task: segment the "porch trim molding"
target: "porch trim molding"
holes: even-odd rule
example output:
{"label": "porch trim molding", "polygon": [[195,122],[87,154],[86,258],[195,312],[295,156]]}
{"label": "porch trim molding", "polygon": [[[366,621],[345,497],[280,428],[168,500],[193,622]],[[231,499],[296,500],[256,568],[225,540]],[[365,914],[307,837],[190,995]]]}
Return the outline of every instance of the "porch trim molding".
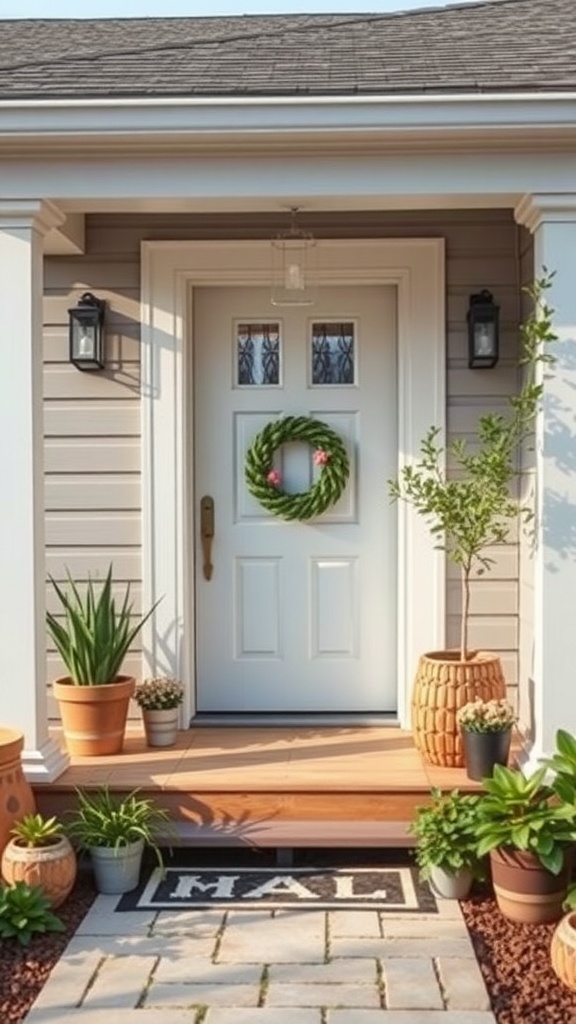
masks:
{"label": "porch trim molding", "polygon": [[25,734],[22,762],[26,776],[33,782],[52,782],[68,766],[68,756],[48,734],[45,644],[45,551],[43,458],[42,353],[43,244],[46,233],[61,224],[64,218],[60,210],[47,200],[28,198],[0,201],[0,306],[2,310],[0,345],[9,370],[0,381],[0,431],[3,441],[0,451],[0,474],[7,487],[5,500],[0,504],[0,559],[4,584],[0,596],[0,654],[3,685],[0,694],[0,722]]}
{"label": "porch trim molding", "polygon": [[276,138],[289,132],[318,133],[322,135],[350,132],[361,142],[364,135],[376,132],[394,133],[399,136],[418,135],[422,142],[440,133],[464,139],[487,132],[509,145],[516,135],[527,135],[533,143],[552,132],[568,141],[573,138],[576,113],[576,95],[573,91],[565,93],[519,93],[421,95],[395,94],[319,96],[125,97],[3,99],[0,103],[0,131],[8,143],[31,144],[44,151],[57,142],[69,148],[71,136],[108,151],[127,152],[146,137],[151,146],[159,143],[164,153],[193,138],[236,138],[247,133]]}
{"label": "porch trim molding", "polygon": [[[267,286],[270,280],[269,241],[163,241],[142,243],[142,365],[143,594],[144,608],[160,598],[160,603],[143,636],[145,668],[149,674],[172,674],[186,681],[188,694],[183,711],[186,721],[194,712],[194,507],[192,460],[193,400],[191,346],[194,286]],[[432,423],[440,427],[440,444],[445,436],[445,263],[443,239],[368,239],[324,240],[319,241],[320,285],[392,285],[397,289],[398,385],[398,468],[417,460],[420,439]],[[443,552],[436,551],[424,523],[405,502],[398,504],[398,717],[402,725],[409,726],[409,696],[417,658],[424,651],[444,646],[445,624],[445,564]]]}
{"label": "porch trim molding", "polygon": [[576,192],[536,192],[524,196],[515,209],[516,220],[532,232],[534,240],[534,276],[540,278],[546,267],[553,275],[546,300],[553,310],[553,329],[558,339],[551,349],[556,361],[553,366],[539,367],[539,379],[543,387],[543,397],[535,425],[535,515],[529,567],[533,577],[522,581],[533,615],[533,643],[532,664],[527,666],[527,678],[521,678],[521,700],[527,709],[523,717],[529,743],[527,766],[537,768],[540,757],[554,750],[556,730],[561,727],[576,734],[576,703],[566,698],[570,691],[569,668],[576,662],[576,640],[572,597],[576,592],[576,479],[574,411],[574,395],[576,391],[576,290],[574,286],[574,253],[576,249]]}

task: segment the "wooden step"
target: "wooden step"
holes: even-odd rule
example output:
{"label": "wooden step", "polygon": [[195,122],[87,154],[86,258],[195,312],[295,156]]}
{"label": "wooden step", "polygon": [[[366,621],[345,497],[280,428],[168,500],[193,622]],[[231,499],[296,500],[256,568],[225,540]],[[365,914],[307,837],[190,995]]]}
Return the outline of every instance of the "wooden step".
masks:
{"label": "wooden step", "polygon": [[374,848],[383,847],[406,848],[414,845],[414,838],[409,831],[409,822],[393,821],[357,821],[333,820],[313,821],[297,819],[250,823],[231,821],[217,825],[180,821],[175,825],[176,838],[172,840],[174,845],[207,846],[236,846],[310,848]]}

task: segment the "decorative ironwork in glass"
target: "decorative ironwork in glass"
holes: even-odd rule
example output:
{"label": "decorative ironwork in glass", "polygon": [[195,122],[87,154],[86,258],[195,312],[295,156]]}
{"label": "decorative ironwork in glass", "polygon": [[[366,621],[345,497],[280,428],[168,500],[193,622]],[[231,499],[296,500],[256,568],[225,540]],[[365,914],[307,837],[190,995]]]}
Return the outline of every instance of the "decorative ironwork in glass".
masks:
{"label": "decorative ironwork in glass", "polygon": [[280,326],[278,322],[266,323],[237,323],[237,386],[263,386],[278,385],[280,381]]}
{"label": "decorative ironwork in glass", "polygon": [[353,322],[313,322],[312,327],[312,385],[351,385],[355,383],[355,331]]}

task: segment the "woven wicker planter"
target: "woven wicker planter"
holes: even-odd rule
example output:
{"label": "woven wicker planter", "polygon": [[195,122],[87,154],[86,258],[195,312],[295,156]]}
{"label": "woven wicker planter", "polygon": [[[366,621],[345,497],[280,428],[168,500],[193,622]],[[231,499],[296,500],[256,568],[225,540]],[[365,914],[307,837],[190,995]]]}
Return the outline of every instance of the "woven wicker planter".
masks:
{"label": "woven wicker planter", "polygon": [[76,855],[67,837],[56,837],[44,847],[27,847],[19,838],[13,838],[5,848],[2,858],[2,876],[7,885],[12,885],[21,880],[32,886],[40,886],[55,909],[64,902],[73,887],[77,872]]}
{"label": "woven wicker planter", "polygon": [[466,662],[461,661],[459,651],[441,651],[426,653],[420,658],[414,684],[412,702],[412,723],[415,745],[429,764],[447,767],[464,767],[464,762],[461,738],[456,719],[456,712],[467,703],[479,696],[483,701],[505,697],[505,682],[499,657],[492,652],[474,651]]}
{"label": "woven wicker planter", "polygon": [[551,945],[551,961],[553,969],[559,979],[572,991],[576,991],[576,913],[570,912],[558,924],[553,935]]}

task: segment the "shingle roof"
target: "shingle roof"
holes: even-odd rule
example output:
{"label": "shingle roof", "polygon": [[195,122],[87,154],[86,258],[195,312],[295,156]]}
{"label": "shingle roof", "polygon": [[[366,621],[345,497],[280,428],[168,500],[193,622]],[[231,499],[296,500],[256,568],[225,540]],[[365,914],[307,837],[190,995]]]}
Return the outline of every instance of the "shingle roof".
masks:
{"label": "shingle roof", "polygon": [[79,20],[0,20],[0,98],[251,96],[490,93],[494,92],[561,91],[576,90],[576,0],[490,0],[483,2],[393,14],[307,15]]}

